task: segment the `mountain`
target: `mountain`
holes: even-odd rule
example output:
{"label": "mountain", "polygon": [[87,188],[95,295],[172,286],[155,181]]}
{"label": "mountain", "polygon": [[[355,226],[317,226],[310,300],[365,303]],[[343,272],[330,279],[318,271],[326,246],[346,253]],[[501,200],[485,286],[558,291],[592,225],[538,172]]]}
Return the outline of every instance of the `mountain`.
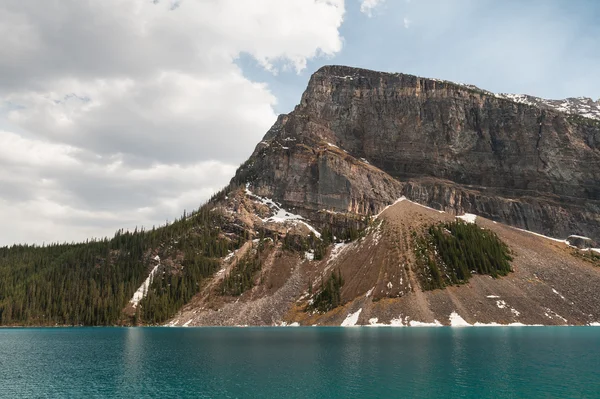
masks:
{"label": "mountain", "polygon": [[261,325],[340,325],[595,324],[600,322],[600,243],[600,123],[597,104],[588,99],[544,100],[533,97],[491,93],[472,86],[402,74],[392,74],[340,66],[327,66],[318,70],[311,78],[298,106],[289,114],[280,116],[227,186],[198,211],[152,231],[118,232],[113,239],[77,245],[59,245],[43,248],[18,246],[0,249],[0,324],[19,325],[74,324]]}
{"label": "mountain", "polygon": [[506,96],[497,96],[470,86],[400,74],[390,74],[337,66],[323,67],[313,75],[299,105],[288,115],[281,116],[237,175],[237,181],[250,181],[256,192],[313,213],[322,209],[373,214],[401,195],[436,208],[459,214],[469,212],[518,227],[558,237],[578,234],[600,240],[600,121],[512,99]]}
{"label": "mountain", "polygon": [[[600,297],[596,294],[600,279],[600,256],[593,256],[591,251],[581,251],[570,246],[564,241],[554,240],[471,215],[467,219],[476,221],[475,230],[492,232],[510,248],[512,272],[505,276],[493,277],[485,272],[473,273],[467,283],[451,283],[447,275],[452,272],[438,263],[443,273],[441,287],[433,284],[434,276],[428,264],[421,261],[419,251],[420,237],[426,236],[429,228],[440,223],[453,223],[457,217],[404,199],[387,208],[357,240],[337,243],[329,247],[319,260],[309,245],[292,250],[285,249],[285,240],[268,238],[249,243],[227,257],[217,275],[167,324],[174,326],[217,325],[391,325],[402,326],[487,324],[540,325],[577,325],[594,324],[600,321]],[[238,264],[250,258],[260,260],[261,270],[253,275],[254,281],[239,295],[223,294],[224,280],[241,272]],[[313,306],[323,288],[329,290],[331,278],[339,274],[343,277],[338,300],[320,311]],[[270,221],[264,214],[264,224],[257,218],[252,226],[286,230],[287,234],[300,234],[304,225],[292,219],[285,221]],[[241,214],[246,214],[245,207],[261,206],[264,199],[239,192],[233,202]]]}

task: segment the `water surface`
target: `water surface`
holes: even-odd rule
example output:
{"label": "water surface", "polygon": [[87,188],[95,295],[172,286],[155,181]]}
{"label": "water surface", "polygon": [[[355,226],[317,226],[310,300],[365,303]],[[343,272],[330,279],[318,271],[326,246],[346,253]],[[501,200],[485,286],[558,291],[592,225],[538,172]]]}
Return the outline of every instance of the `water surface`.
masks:
{"label": "water surface", "polygon": [[46,329],[0,329],[0,398],[46,397],[51,398],[139,397],[174,398],[432,398],[447,397],[474,398],[514,398],[555,397],[600,398],[600,328],[586,327],[433,328],[68,328]]}

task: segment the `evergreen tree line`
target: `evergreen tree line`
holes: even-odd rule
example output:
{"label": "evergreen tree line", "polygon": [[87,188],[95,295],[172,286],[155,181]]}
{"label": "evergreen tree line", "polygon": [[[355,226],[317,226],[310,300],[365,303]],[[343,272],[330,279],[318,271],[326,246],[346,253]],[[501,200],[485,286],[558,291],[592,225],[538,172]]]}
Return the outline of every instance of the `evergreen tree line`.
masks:
{"label": "evergreen tree line", "polygon": [[[312,297],[312,302],[308,305],[307,310],[310,311],[327,312],[337,307],[342,304],[341,291],[344,281],[340,271],[338,268],[337,272],[332,272],[327,280],[322,274],[320,281],[321,281],[319,289]],[[312,294],[313,288],[311,281],[309,284],[309,293]]]}
{"label": "evergreen tree line", "polygon": [[154,279],[148,290],[147,295],[141,302],[135,317],[135,324],[142,322],[149,324],[155,324],[164,322],[170,318],[200,290],[203,280],[211,276],[220,266],[220,260],[203,256],[198,256],[192,259],[186,259],[183,264],[183,270],[179,273],[170,273]]}
{"label": "evergreen tree line", "polygon": [[450,285],[466,283],[473,273],[489,275],[495,278],[506,275],[512,271],[510,263],[512,259],[509,248],[492,232],[476,225],[459,221],[430,226],[425,236],[419,237],[414,233],[417,264],[423,289],[430,290]]}
{"label": "evergreen tree line", "polygon": [[260,271],[262,266],[259,253],[254,253],[250,252],[240,259],[230,272],[224,279],[221,288],[222,295],[231,296],[239,296],[255,285],[256,274]]}
{"label": "evergreen tree line", "polygon": [[201,280],[216,270],[218,263],[217,258],[225,255],[240,244],[223,238],[220,229],[222,216],[207,205],[190,215],[184,214],[179,220],[151,230],[117,231],[112,239],[93,240],[78,244],[18,245],[0,248],[0,325],[103,325],[128,324],[132,322],[122,312],[137,289],[147,277],[150,268],[157,262],[152,259],[157,253],[162,260],[168,257],[181,260],[181,268],[162,267],[148,291],[148,297],[142,301],[137,319],[141,322],[156,322],[165,320],[198,291]]}

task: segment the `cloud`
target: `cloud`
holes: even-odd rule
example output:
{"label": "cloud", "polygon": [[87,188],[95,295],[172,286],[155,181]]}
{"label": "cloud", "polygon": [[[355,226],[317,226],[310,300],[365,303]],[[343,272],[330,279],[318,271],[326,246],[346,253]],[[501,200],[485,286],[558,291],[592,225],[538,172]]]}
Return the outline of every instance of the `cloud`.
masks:
{"label": "cloud", "polygon": [[345,10],[343,0],[259,0],[251,2],[232,0],[181,1],[115,0],[94,1],[64,0],[60,2],[7,0],[0,4],[0,175],[0,219],[12,228],[0,232],[0,243],[76,240],[112,233],[116,228],[158,224],[196,207],[230,179],[237,165],[243,161],[275,120],[274,107],[277,101],[266,84],[249,80],[235,62],[242,55],[252,56],[263,68],[274,73],[303,70],[311,59],[336,55],[343,46],[339,31]]}
{"label": "cloud", "polygon": [[372,17],[373,10],[379,6],[384,3],[385,0],[362,0],[361,3],[360,7],[360,11],[365,14],[369,17]]}
{"label": "cloud", "polygon": [[216,155],[231,162],[240,162],[276,118],[272,108],[276,101],[264,84],[253,83],[244,78],[238,70],[233,72],[211,78],[173,71],[159,71],[147,78],[107,79],[90,81],[83,83],[72,79],[58,81],[52,91],[16,93],[8,96],[8,100],[21,106],[7,114],[8,120],[42,138],[65,143],[105,155],[120,153],[127,157],[148,162],[181,162],[185,163],[211,159]]}
{"label": "cloud", "polygon": [[405,29],[409,29],[412,22],[412,21],[405,17],[403,19],[403,25]]}
{"label": "cloud", "polygon": [[0,131],[0,184],[3,194],[0,198],[0,217],[5,225],[11,228],[0,231],[0,237],[9,242],[43,242],[80,240],[89,236],[102,236],[112,234],[117,227],[133,228],[142,225],[149,227],[163,223],[167,219],[171,220],[185,209],[190,210],[195,209],[233,175],[236,166],[218,161],[204,161],[186,165],[157,163],[148,167],[132,167],[124,163],[122,156],[102,157],[81,149],[21,137],[12,133]]}

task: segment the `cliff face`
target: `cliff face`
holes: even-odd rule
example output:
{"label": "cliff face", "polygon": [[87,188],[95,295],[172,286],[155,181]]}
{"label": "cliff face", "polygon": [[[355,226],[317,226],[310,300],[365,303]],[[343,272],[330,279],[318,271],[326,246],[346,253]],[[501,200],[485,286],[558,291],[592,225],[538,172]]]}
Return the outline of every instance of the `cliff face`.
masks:
{"label": "cliff face", "polygon": [[402,195],[421,203],[455,213],[470,212],[512,225],[558,237],[579,234],[600,240],[600,121],[562,112],[543,105],[519,102],[510,96],[496,95],[471,86],[401,74],[391,74],[338,66],[322,67],[313,75],[299,105],[290,114],[281,116],[234,178],[237,183],[249,183],[257,194],[275,198],[309,216],[322,209],[363,214],[375,214]]}

